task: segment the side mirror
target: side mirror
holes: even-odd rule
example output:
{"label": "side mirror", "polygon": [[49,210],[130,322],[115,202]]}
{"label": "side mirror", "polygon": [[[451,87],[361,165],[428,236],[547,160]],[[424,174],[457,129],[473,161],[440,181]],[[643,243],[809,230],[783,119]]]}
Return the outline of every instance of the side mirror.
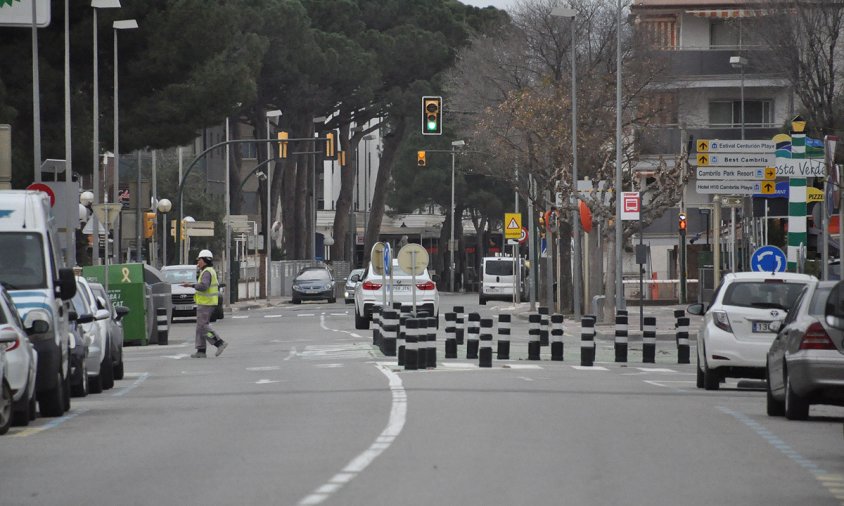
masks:
{"label": "side mirror", "polygon": [[123,306],[116,306],[115,309],[117,315],[116,320],[119,321],[128,314],[130,310],[127,307]]}
{"label": "side mirror", "polygon": [[842,286],[842,282],[838,282],[830,292],[825,305],[825,319],[827,324],[831,327],[840,330],[844,330],[844,286]]}
{"label": "side mirror", "polygon": [[771,332],[778,333],[783,327],[783,320],[776,320],[769,323],[769,329]]}
{"label": "side mirror", "polygon": [[40,320],[34,320],[30,326],[25,329],[28,336],[47,333],[51,327],[47,321],[38,319]]}
{"label": "side mirror", "polygon": [[73,270],[68,268],[59,269],[59,274],[57,295],[63,300],[70,300],[75,296],[77,289],[75,276]]}
{"label": "side mirror", "polygon": [[706,311],[706,307],[704,303],[696,303],[688,306],[687,308],[687,312],[693,315],[700,316],[704,315]]}
{"label": "side mirror", "polygon": [[359,274],[355,274],[351,276],[351,281],[356,283],[360,281],[360,279],[361,279]]}
{"label": "side mirror", "polygon": [[90,323],[94,321],[94,315],[89,313],[84,313],[86,314],[79,315],[77,321],[80,324],[85,324]]}
{"label": "side mirror", "polygon": [[39,309],[35,309],[27,313],[24,319],[24,327],[26,330],[28,335],[43,334],[49,332],[51,328],[51,318],[49,314],[44,311]]}
{"label": "side mirror", "polygon": [[95,314],[94,316],[95,320],[99,321],[108,319],[111,315],[109,311],[105,309],[98,309]]}

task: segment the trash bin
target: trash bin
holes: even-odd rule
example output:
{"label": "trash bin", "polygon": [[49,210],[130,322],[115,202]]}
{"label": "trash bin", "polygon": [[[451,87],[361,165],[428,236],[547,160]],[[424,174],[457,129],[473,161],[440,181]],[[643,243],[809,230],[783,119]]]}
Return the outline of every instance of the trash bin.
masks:
{"label": "trash bin", "polygon": [[[136,263],[132,264],[116,264],[108,266],[108,294],[114,304],[128,307],[130,311],[122,321],[124,333],[124,343],[132,345],[147,345],[149,333],[147,309],[147,287],[144,281],[144,269],[143,264]],[[83,275],[86,279],[106,285],[105,280],[105,266],[85,266],[83,270]]]}
{"label": "trash bin", "polygon": [[606,295],[595,295],[592,299],[592,313],[596,318],[598,323],[603,320],[604,309],[606,302]]}

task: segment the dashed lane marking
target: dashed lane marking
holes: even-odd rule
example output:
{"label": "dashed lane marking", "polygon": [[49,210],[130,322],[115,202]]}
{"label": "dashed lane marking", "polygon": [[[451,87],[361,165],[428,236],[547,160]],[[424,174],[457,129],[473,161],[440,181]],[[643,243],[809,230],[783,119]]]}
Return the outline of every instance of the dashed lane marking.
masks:
{"label": "dashed lane marking", "polygon": [[608,369],[604,367],[600,366],[581,366],[573,365],[571,367],[577,370],[598,371],[608,371]]}
{"label": "dashed lane marking", "polygon": [[280,315],[281,314],[277,315],[264,315],[264,318],[280,318],[284,315]]}

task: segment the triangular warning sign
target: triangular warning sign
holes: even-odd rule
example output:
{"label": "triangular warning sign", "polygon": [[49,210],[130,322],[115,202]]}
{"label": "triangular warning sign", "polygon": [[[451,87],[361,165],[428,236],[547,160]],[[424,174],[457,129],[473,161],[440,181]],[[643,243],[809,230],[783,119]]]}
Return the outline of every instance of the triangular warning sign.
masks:
{"label": "triangular warning sign", "polygon": [[509,230],[518,230],[521,228],[519,224],[516,220],[515,218],[511,218],[510,222],[508,223],[506,228]]}

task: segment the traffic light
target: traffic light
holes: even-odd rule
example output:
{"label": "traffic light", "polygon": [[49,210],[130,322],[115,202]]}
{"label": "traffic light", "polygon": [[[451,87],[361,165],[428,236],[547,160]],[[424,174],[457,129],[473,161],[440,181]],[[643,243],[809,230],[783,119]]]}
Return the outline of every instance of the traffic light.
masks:
{"label": "traffic light", "polygon": [[333,132],[326,133],[325,157],[330,159],[334,159],[336,155],[336,150],[334,134]]}
{"label": "traffic light", "polygon": [[283,142],[279,142],[279,158],[287,158],[288,152],[288,142],[285,140],[288,139],[288,132],[284,131],[278,131],[277,136],[278,140]]}
{"label": "traffic light", "polygon": [[436,96],[422,96],[423,111],[422,120],[422,135],[441,135],[443,130],[442,119],[442,97]]}
{"label": "traffic light", "polygon": [[417,165],[420,167],[426,167],[427,163],[426,156],[426,151],[422,150],[421,150],[417,152]]}
{"label": "traffic light", "polygon": [[678,216],[678,229],[680,233],[685,233],[687,229],[687,218],[685,213],[681,212]]}
{"label": "traffic light", "polygon": [[339,153],[339,159],[341,167],[347,166],[346,165],[346,151],[342,149]]}
{"label": "traffic light", "polygon": [[155,228],[155,222],[156,214],[153,212],[144,212],[144,236],[147,240],[154,236]]}
{"label": "traffic light", "polygon": [[546,227],[547,221],[546,223],[545,213],[539,211],[538,220],[539,232],[540,238],[544,238],[546,234]]}

